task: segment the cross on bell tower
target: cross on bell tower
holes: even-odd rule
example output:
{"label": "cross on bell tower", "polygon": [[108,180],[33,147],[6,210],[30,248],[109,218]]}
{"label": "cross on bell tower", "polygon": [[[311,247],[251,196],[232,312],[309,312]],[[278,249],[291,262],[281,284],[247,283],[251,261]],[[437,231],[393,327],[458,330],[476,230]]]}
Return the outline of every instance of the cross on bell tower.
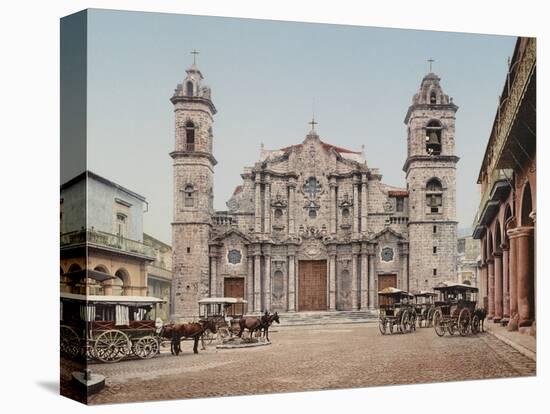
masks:
{"label": "cross on bell tower", "polygon": [[307,123],[311,125],[311,131],[315,132],[315,125],[316,125],[319,123],[315,121],[314,115],[313,114],[312,119],[310,122]]}
{"label": "cross on bell tower", "polygon": [[432,64],[436,61],[432,58],[428,59],[427,61],[429,64],[429,73],[432,73]]}
{"label": "cross on bell tower", "polygon": [[195,49],[192,49],[194,50],[189,53],[193,55],[193,64],[196,64],[196,59],[198,54],[200,54],[200,52]]}

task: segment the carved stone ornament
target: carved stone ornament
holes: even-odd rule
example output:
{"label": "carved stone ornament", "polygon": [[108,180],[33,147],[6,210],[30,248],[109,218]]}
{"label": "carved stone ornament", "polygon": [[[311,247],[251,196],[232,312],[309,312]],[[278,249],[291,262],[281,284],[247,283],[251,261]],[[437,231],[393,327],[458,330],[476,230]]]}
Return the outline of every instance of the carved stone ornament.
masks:
{"label": "carved stone ornament", "polygon": [[282,197],[280,193],[277,193],[275,197],[274,201],[272,201],[271,206],[277,208],[286,208],[287,206],[287,201],[284,199]]}
{"label": "carved stone ornament", "polygon": [[241,262],[242,256],[241,252],[240,251],[236,249],[231,249],[233,250],[229,250],[228,252],[227,259],[228,257],[228,262],[232,264],[238,264]]}
{"label": "carved stone ornament", "polygon": [[353,198],[350,198],[348,193],[345,193],[343,197],[338,204],[340,208],[344,208],[348,207],[348,208],[353,206]]}
{"label": "carved stone ornament", "polygon": [[325,232],[324,232],[320,229],[314,226],[309,226],[301,229],[299,235],[304,239],[318,239],[323,238]]}
{"label": "carved stone ornament", "polygon": [[393,261],[394,257],[394,250],[390,247],[385,247],[381,249],[381,260],[385,262],[389,262]]}

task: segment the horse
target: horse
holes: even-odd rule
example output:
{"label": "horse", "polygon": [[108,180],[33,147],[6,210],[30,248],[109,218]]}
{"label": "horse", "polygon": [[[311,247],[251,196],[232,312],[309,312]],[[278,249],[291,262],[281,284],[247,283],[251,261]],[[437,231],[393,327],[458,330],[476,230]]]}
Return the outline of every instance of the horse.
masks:
{"label": "horse", "polygon": [[163,327],[161,331],[160,336],[171,340],[171,353],[177,356],[181,351],[180,342],[182,337],[187,338],[193,338],[194,341],[193,352],[198,355],[198,342],[206,330],[209,330],[216,334],[217,329],[215,321],[206,319],[207,320],[201,320],[197,322],[178,324],[170,324]]}
{"label": "horse", "polygon": [[480,322],[480,327],[481,327],[480,331],[483,332],[484,332],[484,321],[486,317],[486,310],[483,308],[476,308],[474,312],[474,316],[477,316]]}
{"label": "horse", "polygon": [[269,329],[273,322],[278,322],[276,323],[280,324],[280,321],[279,316],[277,310],[274,314],[270,315],[268,315],[262,324],[262,328],[260,329],[263,329],[264,336],[268,342],[270,342],[268,333]]}
{"label": "horse", "polygon": [[248,329],[250,334],[250,339],[252,339],[253,333],[258,330],[261,332],[270,317],[270,316],[267,310],[261,317],[243,317],[239,320],[239,324],[240,330],[237,336],[241,338],[245,329]]}

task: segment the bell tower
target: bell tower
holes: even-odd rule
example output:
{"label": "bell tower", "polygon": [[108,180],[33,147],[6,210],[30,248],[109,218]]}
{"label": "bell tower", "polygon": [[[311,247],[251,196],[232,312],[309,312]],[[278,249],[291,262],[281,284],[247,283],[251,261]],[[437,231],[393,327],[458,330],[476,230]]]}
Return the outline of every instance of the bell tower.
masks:
{"label": "bell tower", "polygon": [[[202,84],[203,76],[194,59],[193,63],[186,71],[187,75],[182,83],[178,84],[170,100],[174,106],[175,120],[175,150],[169,154],[173,159],[173,211],[172,234],[173,262],[173,307],[171,311],[173,319],[190,318],[198,315],[198,300],[209,295],[209,240],[212,223],[213,203],[213,174],[216,161],[212,153],[213,134],[212,129],[213,117],[216,113],[216,109],[212,101],[210,88]],[[195,59],[198,52],[192,51]]]}
{"label": "bell tower", "polygon": [[430,290],[437,284],[443,281],[456,281],[457,222],[456,217],[456,165],[459,159],[455,154],[455,115],[458,109],[449,96],[444,93],[440,84],[440,78],[431,71],[422,80],[419,91],[415,94],[404,121],[407,126],[407,157],[403,169],[406,173],[406,178],[409,195],[409,248],[410,290]]}

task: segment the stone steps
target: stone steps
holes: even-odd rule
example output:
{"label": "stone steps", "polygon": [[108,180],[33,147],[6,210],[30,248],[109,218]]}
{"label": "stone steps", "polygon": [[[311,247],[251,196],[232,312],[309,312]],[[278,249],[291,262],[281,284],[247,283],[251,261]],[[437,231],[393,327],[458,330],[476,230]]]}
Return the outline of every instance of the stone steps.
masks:
{"label": "stone steps", "polygon": [[329,312],[291,312],[279,313],[281,323],[280,326],[318,325],[333,324],[358,323],[374,322],[378,320],[378,315],[376,311],[333,311]]}

